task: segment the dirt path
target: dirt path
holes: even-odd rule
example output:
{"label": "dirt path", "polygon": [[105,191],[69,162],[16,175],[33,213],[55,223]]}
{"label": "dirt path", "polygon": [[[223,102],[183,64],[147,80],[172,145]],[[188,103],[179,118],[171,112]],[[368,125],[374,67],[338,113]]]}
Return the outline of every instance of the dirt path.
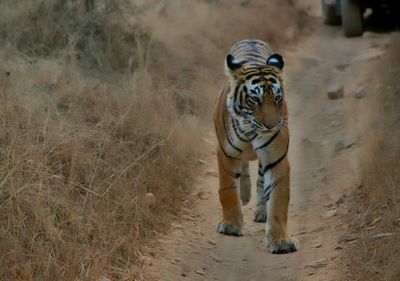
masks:
{"label": "dirt path", "polygon": [[[364,133],[363,121],[359,119],[357,112],[361,110],[369,95],[359,100],[354,97],[354,90],[370,82],[365,81],[366,73],[373,71],[374,62],[379,59],[388,41],[388,35],[374,35],[352,39],[345,39],[338,28],[324,27],[320,21],[314,21],[303,40],[292,48],[288,48],[284,53],[286,64],[286,90],[290,116],[291,143],[289,154],[292,170],[291,199],[289,217],[289,231],[299,239],[301,248],[299,252],[283,255],[272,255],[267,252],[264,239],[264,224],[259,224],[252,221],[252,214],[254,210],[254,195],[249,205],[244,207],[245,219],[244,236],[239,238],[221,235],[213,230],[220,217],[221,210],[217,191],[218,187],[215,151],[215,136],[211,135],[204,140],[209,143],[209,157],[205,164],[204,173],[199,177],[193,197],[183,210],[182,219],[173,223],[171,232],[161,239],[160,248],[153,252],[153,256],[147,257],[145,264],[146,280],[176,281],[181,280],[235,280],[239,281],[278,280],[345,280],[345,265],[340,259],[342,248],[346,244],[337,241],[347,230],[341,218],[347,211],[346,195],[359,185],[356,157]],[[326,89],[334,82],[344,86],[345,92],[344,98],[336,100],[329,100],[326,95]],[[252,168],[253,195],[255,188],[255,162]],[[350,148],[340,148],[341,141]],[[376,91],[371,85],[367,94]]]}

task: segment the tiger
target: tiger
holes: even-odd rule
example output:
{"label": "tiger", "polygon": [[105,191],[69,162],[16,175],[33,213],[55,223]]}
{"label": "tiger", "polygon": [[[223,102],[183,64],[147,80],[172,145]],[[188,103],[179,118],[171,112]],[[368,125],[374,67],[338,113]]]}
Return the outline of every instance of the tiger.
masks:
{"label": "tiger", "polygon": [[284,65],[284,61],[281,55],[274,53],[268,44],[258,39],[247,39],[238,42],[231,47],[225,61],[225,73],[228,77],[217,99],[213,116],[216,134],[218,142],[217,153],[219,181],[219,199],[222,206],[222,219],[215,228],[217,232],[228,235],[242,236],[243,222],[242,205],[246,205],[249,201],[251,196],[251,187],[249,169],[249,161],[258,159],[258,174],[256,192],[256,205],[253,221],[265,223],[265,233],[268,251],[273,254],[289,253],[299,250],[299,244],[296,238],[289,237],[287,229],[288,209],[290,194],[290,167],[288,159],[289,138],[288,113],[283,84],[282,72]]}

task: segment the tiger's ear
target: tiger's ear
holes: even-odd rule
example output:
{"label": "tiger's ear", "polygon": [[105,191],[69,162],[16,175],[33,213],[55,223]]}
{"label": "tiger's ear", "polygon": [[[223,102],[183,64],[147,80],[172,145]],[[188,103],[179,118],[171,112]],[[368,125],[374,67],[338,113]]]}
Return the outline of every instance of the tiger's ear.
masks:
{"label": "tiger's ear", "polygon": [[225,70],[226,68],[226,74],[232,76],[233,78],[237,78],[239,75],[241,71],[243,65],[240,62],[236,61],[234,57],[230,54],[228,54],[226,58],[226,65]]}
{"label": "tiger's ear", "polygon": [[269,56],[266,62],[266,63],[268,66],[272,66],[278,68],[280,70],[282,70],[284,66],[284,62],[282,56],[278,54],[274,54],[270,56]]}

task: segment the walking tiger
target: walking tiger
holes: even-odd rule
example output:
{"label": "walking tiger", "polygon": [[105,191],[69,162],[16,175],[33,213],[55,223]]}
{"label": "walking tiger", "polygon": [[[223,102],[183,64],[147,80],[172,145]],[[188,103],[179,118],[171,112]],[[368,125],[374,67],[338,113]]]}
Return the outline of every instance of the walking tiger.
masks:
{"label": "walking tiger", "polygon": [[292,252],[298,250],[299,245],[296,239],[288,236],[287,227],[288,208],[290,193],[290,167],[287,156],[289,143],[288,115],[282,76],[284,62],[281,55],[273,53],[270,47],[265,42],[254,39],[247,39],[237,43],[230,49],[226,58],[225,71],[228,78],[218,98],[214,112],[214,121],[218,143],[217,153],[219,174],[219,196],[223,209],[223,218],[217,226],[217,232],[229,235],[241,236],[243,224],[242,206],[249,202],[251,193],[249,169],[249,161],[258,159],[258,175],[256,193],[256,209],[254,215],[254,222],[266,222],[267,249],[274,254]]}

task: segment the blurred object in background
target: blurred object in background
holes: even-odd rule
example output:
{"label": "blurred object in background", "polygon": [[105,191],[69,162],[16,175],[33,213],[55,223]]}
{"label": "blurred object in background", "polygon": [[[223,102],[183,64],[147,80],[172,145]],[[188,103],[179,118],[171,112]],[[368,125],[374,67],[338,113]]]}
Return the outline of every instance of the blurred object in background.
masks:
{"label": "blurred object in background", "polygon": [[323,22],[329,25],[337,25],[342,24],[343,30],[346,37],[360,36],[365,29],[382,30],[388,30],[398,28],[400,27],[400,2],[396,0],[321,0],[322,4]]}

